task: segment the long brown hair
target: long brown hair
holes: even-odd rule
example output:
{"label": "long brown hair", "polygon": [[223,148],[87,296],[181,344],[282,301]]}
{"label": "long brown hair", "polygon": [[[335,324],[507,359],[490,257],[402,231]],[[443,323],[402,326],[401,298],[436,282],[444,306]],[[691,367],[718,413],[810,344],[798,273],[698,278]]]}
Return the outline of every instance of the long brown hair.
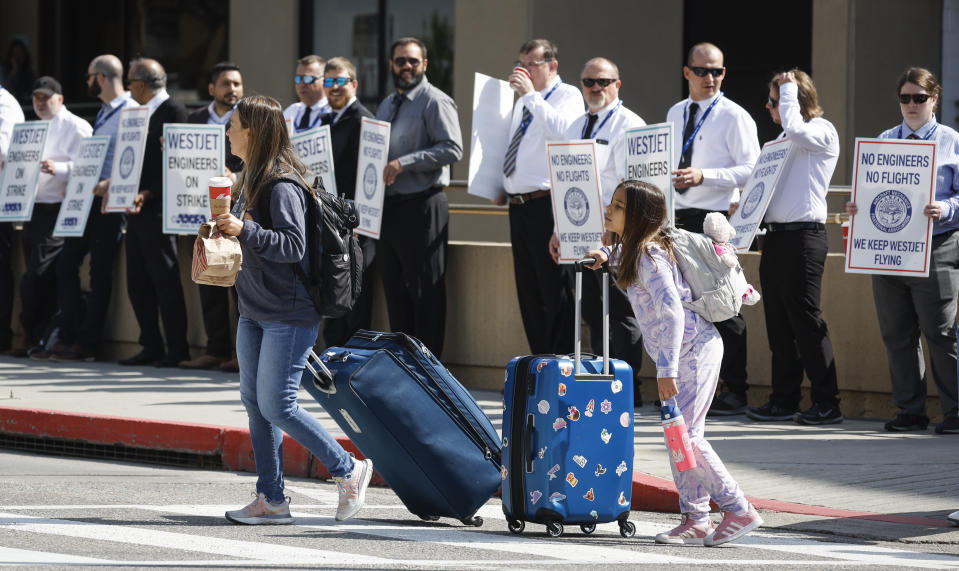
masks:
{"label": "long brown hair", "polygon": [[797,68],[793,68],[787,72],[782,72],[776,74],[769,83],[769,87],[779,95],[780,81],[786,73],[793,73],[798,89],[798,97],[802,117],[807,122],[813,118],[822,116],[824,112],[819,103],[818,98],[818,93],[812,78],[805,72]]}
{"label": "long brown hair", "polygon": [[623,189],[625,197],[625,222],[622,236],[613,233],[613,244],[619,247],[620,258],[616,283],[624,290],[638,281],[638,258],[640,254],[648,254],[650,245],[657,244],[665,249],[673,259],[672,240],[667,232],[667,214],[665,197],[662,191],[652,184],[635,180],[626,180],[619,184],[616,190]]}
{"label": "long brown hair", "polygon": [[290,178],[300,181],[304,187],[312,191],[311,185],[306,178],[307,169],[299,159],[293,149],[279,102],[272,97],[260,95],[252,95],[241,99],[238,103],[235,111],[242,127],[249,130],[249,134],[244,167],[233,187],[245,193],[247,211],[256,208],[264,190],[276,178]]}

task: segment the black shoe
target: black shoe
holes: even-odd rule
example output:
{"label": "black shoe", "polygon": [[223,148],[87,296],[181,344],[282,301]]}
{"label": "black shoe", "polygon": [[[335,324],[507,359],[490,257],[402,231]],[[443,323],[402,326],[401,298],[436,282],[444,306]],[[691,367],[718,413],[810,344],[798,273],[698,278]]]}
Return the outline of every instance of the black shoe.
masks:
{"label": "black shoe", "polygon": [[748,418],[758,421],[779,421],[792,420],[796,413],[796,409],[787,409],[771,403],[768,403],[760,407],[748,408],[745,413]]}
{"label": "black shoe", "polygon": [[745,396],[729,391],[723,391],[716,395],[707,413],[707,416],[732,416],[746,413],[747,409],[747,402]]}
{"label": "black shoe", "polygon": [[179,367],[180,362],[188,361],[189,355],[185,356],[181,355],[177,356],[172,356],[168,355],[153,362],[153,366],[157,368],[168,368]]}
{"label": "black shoe", "polygon": [[942,423],[937,424],[935,428],[935,434],[959,434],[959,417],[955,416],[947,416]]}
{"label": "black shoe", "polygon": [[795,421],[800,424],[809,425],[820,425],[841,423],[844,419],[838,405],[822,405],[817,403],[805,411],[796,413],[795,417]]}
{"label": "black shoe", "polygon": [[139,353],[131,357],[118,360],[117,363],[124,366],[142,366],[151,365],[160,360],[164,359],[164,355],[161,353],[155,353],[144,350]]}
{"label": "black shoe", "polygon": [[894,419],[885,423],[884,427],[886,431],[894,432],[917,431],[926,430],[929,420],[926,416],[900,413]]}

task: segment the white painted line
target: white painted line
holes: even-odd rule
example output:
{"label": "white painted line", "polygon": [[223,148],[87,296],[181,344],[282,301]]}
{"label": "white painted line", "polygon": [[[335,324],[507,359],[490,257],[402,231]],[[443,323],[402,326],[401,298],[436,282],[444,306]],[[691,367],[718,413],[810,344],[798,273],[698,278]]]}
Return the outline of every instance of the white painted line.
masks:
{"label": "white painted line", "polygon": [[94,564],[98,565],[103,564],[109,564],[110,562],[106,560],[76,555],[47,552],[4,547],[0,546],[0,565],[35,565]]}

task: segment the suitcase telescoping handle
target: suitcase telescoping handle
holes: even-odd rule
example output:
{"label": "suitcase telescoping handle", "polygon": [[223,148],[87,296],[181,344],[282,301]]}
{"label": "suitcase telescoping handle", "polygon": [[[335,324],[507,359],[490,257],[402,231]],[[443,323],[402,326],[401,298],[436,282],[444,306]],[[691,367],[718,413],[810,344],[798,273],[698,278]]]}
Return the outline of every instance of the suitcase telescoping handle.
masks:
{"label": "suitcase telescoping handle", "polygon": [[334,376],[332,372],[315,352],[311,348],[305,367],[312,373],[314,385],[321,391],[330,394],[334,394],[336,390],[333,380]]}
{"label": "suitcase telescoping handle", "polygon": [[[574,360],[576,377],[588,377],[592,375],[581,373],[581,331],[582,309],[582,288],[583,272],[589,270],[588,266],[594,264],[596,260],[592,258],[583,258],[575,263],[575,299],[574,344],[575,351]],[[602,377],[609,377],[609,329],[610,325],[609,304],[609,272],[608,265],[604,263],[601,267],[603,308],[603,368]]]}

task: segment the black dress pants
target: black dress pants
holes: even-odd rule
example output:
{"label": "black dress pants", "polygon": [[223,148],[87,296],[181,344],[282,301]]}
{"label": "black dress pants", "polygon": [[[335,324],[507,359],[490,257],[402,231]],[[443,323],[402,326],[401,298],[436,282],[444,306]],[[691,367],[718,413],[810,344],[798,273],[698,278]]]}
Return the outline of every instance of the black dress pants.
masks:
{"label": "black dress pants", "polygon": [[442,353],[445,335],[446,309],[446,287],[445,280],[448,240],[449,209],[447,197],[440,187],[411,196],[405,195],[386,197],[377,254],[380,264],[391,330],[412,335],[420,340],[439,358]]}
{"label": "black dress pants", "polygon": [[235,344],[232,338],[232,332],[235,326],[231,317],[231,304],[235,309],[237,305],[237,297],[235,287],[226,287],[202,284],[198,284],[198,289],[205,332],[207,337],[206,354],[212,356],[224,359],[230,359],[235,349]]}
{"label": "black dress pants", "polygon": [[[640,329],[626,294],[615,285],[610,277],[609,296],[610,326],[610,357],[626,361],[633,368],[634,380],[638,379],[644,351]],[[582,314],[590,330],[590,340],[593,353],[601,356],[603,344],[602,280],[604,276],[603,272],[587,270],[583,273]],[[638,382],[634,382],[634,386],[638,389]]]}
{"label": "black dress pants", "polygon": [[787,409],[798,409],[801,398],[801,386],[804,371],[811,381],[812,403],[828,406],[838,404],[837,376],[832,344],[820,309],[822,276],[827,252],[826,230],[795,230],[791,231],[770,231],[766,234],[760,266],[763,301],[769,344],[772,355],[772,388],[771,403]]}
{"label": "black dress pants", "polygon": [[[163,233],[161,213],[151,209],[127,217],[126,248],[127,280],[127,290],[140,330],[139,342],[146,352],[153,355],[168,355],[174,358],[189,359],[189,349],[186,336],[187,324],[185,301],[181,282],[177,251],[177,236]],[[167,350],[164,350],[164,338],[160,328],[160,318],[162,318]]]}
{"label": "black dress pants", "polygon": [[514,274],[521,317],[526,335],[532,354],[568,354],[573,351],[574,319],[574,308],[568,266],[555,264],[549,252],[549,244],[554,228],[552,205],[549,197],[545,196],[522,204],[510,204],[509,209],[510,234],[512,246]]}
{"label": "black dress pants", "polygon": [[4,222],[0,224],[0,351],[5,351],[10,349],[12,345],[12,331],[11,326],[13,309],[14,287],[14,282],[12,269],[13,239],[14,232],[12,223]]}
{"label": "black dress pants", "polygon": [[[730,391],[745,396],[748,387],[746,367],[747,359],[747,334],[745,321],[741,313],[726,321],[713,323],[723,340],[724,350],[720,371],[720,377]],[[676,227],[690,232],[703,233],[703,225],[706,215],[712,211],[700,209],[676,209],[675,222]],[[726,212],[718,211],[726,216]]]}
{"label": "black dress pants", "polygon": [[25,267],[24,273],[20,280],[21,313],[20,320],[25,333],[25,346],[34,346],[39,343],[57,310],[58,304],[56,272],[56,263],[65,239],[52,237],[61,203],[35,203],[31,219],[24,224],[21,236],[21,246]]}
{"label": "black dress pants", "polygon": [[[99,343],[112,292],[114,259],[122,234],[124,215],[117,213],[104,214],[100,212],[102,197],[95,197],[92,203],[90,215],[82,237],[66,238],[57,265],[57,277],[60,314],[59,324],[61,341],[68,346],[78,344],[92,351]],[[81,294],[79,270],[87,254],[91,256],[90,269],[90,293],[86,298],[85,309]]]}

